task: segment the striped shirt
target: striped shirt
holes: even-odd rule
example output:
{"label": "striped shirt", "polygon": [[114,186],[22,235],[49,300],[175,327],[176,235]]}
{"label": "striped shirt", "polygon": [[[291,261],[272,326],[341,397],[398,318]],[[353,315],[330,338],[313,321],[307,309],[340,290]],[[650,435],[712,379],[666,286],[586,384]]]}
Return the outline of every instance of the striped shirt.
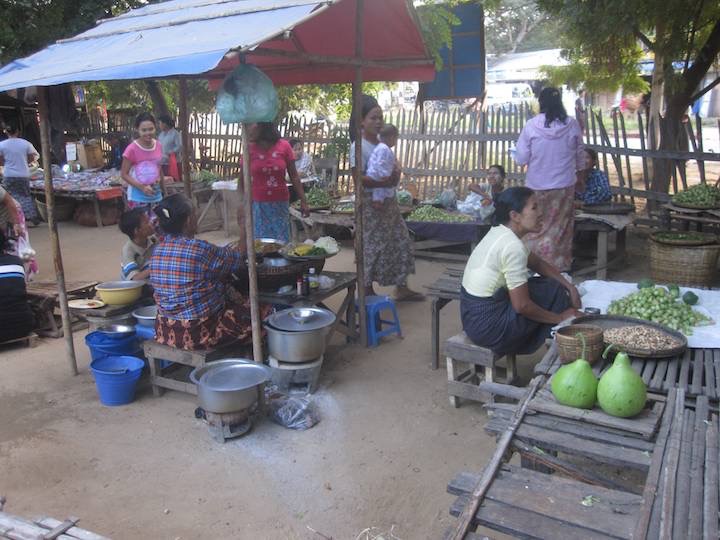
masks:
{"label": "striped shirt", "polygon": [[157,243],[157,239],[153,236],[148,238],[148,243],[146,247],[142,247],[136,244],[132,240],[128,240],[122,249],[121,256],[121,280],[132,280],[136,273],[144,270],[148,267],[151,255]]}
{"label": "striped shirt", "polygon": [[219,247],[202,240],[178,236],[167,235],[155,249],[150,262],[150,282],[154,290],[154,295],[161,315],[167,318],[179,320],[194,320],[208,318],[224,309],[226,292],[232,273],[240,270],[244,265],[244,255],[237,251],[227,247]]}

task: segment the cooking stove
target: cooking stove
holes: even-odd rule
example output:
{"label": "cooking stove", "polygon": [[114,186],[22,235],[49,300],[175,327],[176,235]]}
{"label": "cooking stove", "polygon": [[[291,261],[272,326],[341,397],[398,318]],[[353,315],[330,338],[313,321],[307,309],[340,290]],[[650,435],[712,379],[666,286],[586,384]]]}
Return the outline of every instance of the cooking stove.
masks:
{"label": "cooking stove", "polygon": [[268,362],[272,372],[271,382],[277,386],[279,391],[285,394],[296,392],[311,394],[315,392],[317,388],[324,356],[310,362],[298,363],[288,363],[279,361],[272,356],[269,356]]}
{"label": "cooking stove", "polygon": [[226,413],[214,413],[206,411],[199,407],[195,410],[196,418],[204,420],[208,426],[209,433],[214,440],[218,442],[224,442],[228,439],[242,436],[248,433],[252,428],[254,422],[261,410],[257,402],[252,407],[238,411]]}

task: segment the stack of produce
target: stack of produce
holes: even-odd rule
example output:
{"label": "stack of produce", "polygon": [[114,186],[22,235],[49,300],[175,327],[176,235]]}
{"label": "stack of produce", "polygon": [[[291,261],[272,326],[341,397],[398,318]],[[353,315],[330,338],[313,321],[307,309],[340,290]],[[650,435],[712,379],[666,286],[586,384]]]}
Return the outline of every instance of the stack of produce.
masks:
{"label": "stack of produce", "polygon": [[680,288],[676,285],[670,285],[667,289],[663,287],[657,287],[649,280],[642,280],[638,285],[640,290],[610,303],[607,313],[614,315],[622,315],[651,321],[664,325],[688,335],[692,334],[692,327],[710,322],[709,318],[690,307],[698,302],[698,298],[692,291],[687,291],[680,301]]}
{"label": "stack of produce", "polygon": [[691,187],[676,194],[673,198],[673,202],[682,205],[712,208],[720,206],[720,188],[703,183]]}
{"label": "stack of produce", "polygon": [[[332,201],[330,195],[325,191],[318,187],[313,187],[305,192],[305,196],[309,209],[319,209],[330,208]],[[293,206],[299,209],[300,205],[300,201],[296,201]]]}
{"label": "stack of produce", "polygon": [[431,206],[421,206],[416,209],[407,217],[407,221],[414,222],[427,222],[450,223],[463,223],[472,222],[473,218],[467,215],[436,208]]}

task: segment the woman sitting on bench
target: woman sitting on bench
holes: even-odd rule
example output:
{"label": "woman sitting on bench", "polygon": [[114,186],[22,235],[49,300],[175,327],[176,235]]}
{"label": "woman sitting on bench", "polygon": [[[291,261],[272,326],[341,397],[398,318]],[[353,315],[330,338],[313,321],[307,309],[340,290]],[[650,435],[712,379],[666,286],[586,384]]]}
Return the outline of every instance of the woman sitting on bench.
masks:
{"label": "woman sitting on bench", "polygon": [[22,260],[18,256],[5,253],[8,247],[4,227],[0,227],[0,343],[28,336],[34,328],[34,317],[28,302],[25,277],[25,271]]}
{"label": "woman sitting on bench", "polygon": [[[464,331],[473,342],[500,355],[533,353],[549,335],[552,326],[577,314],[582,302],[577,289],[563,277],[558,269],[529,251],[522,241],[523,235],[541,230],[542,220],[534,193],[530,188],[513,187],[499,194],[495,200],[494,226],[472,253],[464,270],[461,292],[461,317]],[[541,276],[529,278],[528,268]]]}
{"label": "woman sitting on bench", "polygon": [[187,350],[198,350],[209,349],[235,342],[250,343],[252,338],[249,299],[237,294],[230,285],[233,273],[247,272],[245,261],[244,246],[245,232],[240,230],[240,241],[237,248],[221,247],[194,238],[197,231],[197,215],[191,203],[183,194],[176,194],[165,198],[154,209],[164,236],[155,249],[150,262],[150,279],[158,309],[156,324],[156,341],[169,346]]}

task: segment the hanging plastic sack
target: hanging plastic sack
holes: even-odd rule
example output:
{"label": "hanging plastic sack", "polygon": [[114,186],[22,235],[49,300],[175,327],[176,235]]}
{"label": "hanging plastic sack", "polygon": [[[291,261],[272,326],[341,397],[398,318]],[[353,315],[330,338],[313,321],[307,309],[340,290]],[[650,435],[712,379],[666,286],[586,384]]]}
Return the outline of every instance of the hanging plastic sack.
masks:
{"label": "hanging plastic sack", "polygon": [[271,80],[260,70],[254,66],[246,64],[240,64],[225,79],[218,93],[215,107],[224,123],[240,123],[269,122],[274,120],[278,111],[278,96]]}

